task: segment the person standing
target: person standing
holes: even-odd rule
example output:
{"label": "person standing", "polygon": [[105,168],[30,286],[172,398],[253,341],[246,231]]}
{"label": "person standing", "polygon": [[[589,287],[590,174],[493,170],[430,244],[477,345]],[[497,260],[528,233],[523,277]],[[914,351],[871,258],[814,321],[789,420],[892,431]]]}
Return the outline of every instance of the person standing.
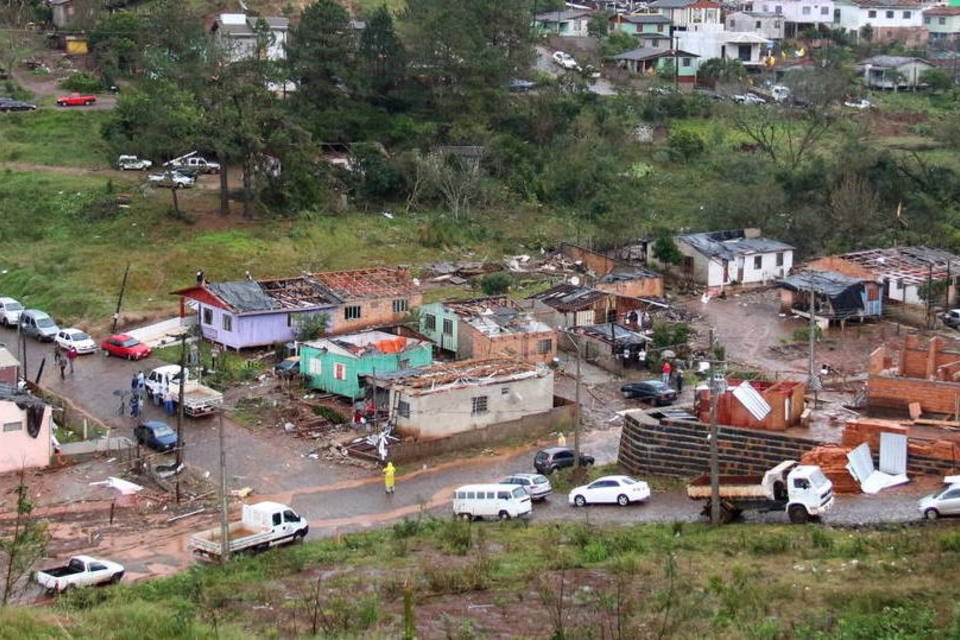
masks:
{"label": "person standing", "polygon": [[675,373],[675,378],[678,395],[682,393],[684,381],[684,375],[682,370],[678,367]]}
{"label": "person standing", "polygon": [[136,376],[135,390],[138,397],[142,399],[145,391],[145,378],[143,370],[139,370]]}
{"label": "person standing", "polygon": [[65,372],[67,365],[67,361],[65,357],[61,357],[58,364],[60,373],[61,380],[65,380]]}
{"label": "person standing", "polygon": [[642,370],[647,368],[647,363],[646,361],[647,355],[645,348],[641,346],[641,349],[637,352],[637,356],[638,368]]}
{"label": "person standing", "polygon": [[394,494],[395,490],[395,474],[396,470],[392,463],[389,461],[383,471],[385,492],[388,496]]}
{"label": "person standing", "polygon": [[664,384],[669,384],[672,370],[671,364],[667,359],[663,363],[661,371],[662,376],[662,380]]}
{"label": "person standing", "polygon": [[71,345],[66,353],[66,357],[68,361],[69,365],[69,371],[72,376],[75,371],[75,361],[78,356],[78,352],[75,346]]}
{"label": "person standing", "polygon": [[174,398],[172,390],[168,387],[164,393],[164,408],[165,414],[169,416],[174,414]]}

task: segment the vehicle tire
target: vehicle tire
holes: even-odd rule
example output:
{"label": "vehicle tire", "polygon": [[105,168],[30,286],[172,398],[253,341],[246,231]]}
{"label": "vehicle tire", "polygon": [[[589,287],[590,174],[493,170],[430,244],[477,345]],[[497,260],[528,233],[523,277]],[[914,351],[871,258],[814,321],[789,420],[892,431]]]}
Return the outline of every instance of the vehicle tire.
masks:
{"label": "vehicle tire", "polygon": [[503,521],[504,520],[508,520],[510,519],[510,515],[507,511],[503,510],[501,510],[498,515],[499,520]]}
{"label": "vehicle tire", "polygon": [[468,513],[462,513],[458,515],[458,517],[465,521],[469,522],[473,520],[473,518],[472,514]]}
{"label": "vehicle tire", "polygon": [[586,505],[587,503],[585,497],[582,495],[576,495],[574,498],[574,505],[578,507],[582,507]]}
{"label": "vehicle tire", "polygon": [[88,100],[83,103],[87,106],[88,106],[94,103],[94,101],[92,100]]}
{"label": "vehicle tire", "polygon": [[620,506],[628,506],[630,503],[629,498],[625,495],[622,494],[617,497],[617,504]]}
{"label": "vehicle tire", "polygon": [[925,519],[933,521],[938,519],[940,515],[937,509],[933,508],[929,508],[924,511],[923,515]]}
{"label": "vehicle tire", "polygon": [[112,575],[109,581],[110,584],[117,584],[121,581],[123,576],[123,572],[119,572]]}
{"label": "vehicle tire", "polygon": [[805,508],[799,505],[794,505],[789,508],[788,514],[790,522],[794,524],[804,524],[809,520],[809,516]]}

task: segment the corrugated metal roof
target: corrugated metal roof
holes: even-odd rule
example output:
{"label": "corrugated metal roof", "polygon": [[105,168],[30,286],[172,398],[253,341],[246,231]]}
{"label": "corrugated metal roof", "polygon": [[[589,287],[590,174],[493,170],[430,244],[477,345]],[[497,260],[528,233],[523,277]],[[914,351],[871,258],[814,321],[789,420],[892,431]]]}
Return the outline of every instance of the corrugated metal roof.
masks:
{"label": "corrugated metal roof", "polygon": [[209,282],[204,286],[235,310],[243,312],[272,310],[280,308],[280,304],[264,292],[258,282],[251,280],[229,282]]}
{"label": "corrugated metal roof", "polygon": [[748,411],[757,420],[762,422],[772,410],[769,404],[757,390],[756,391],[748,381],[744,381],[732,390],[733,395]]}
{"label": "corrugated metal roof", "polygon": [[539,300],[548,306],[559,311],[575,311],[591,307],[595,303],[613,295],[607,292],[587,287],[576,286],[571,284],[563,283],[528,298]]}
{"label": "corrugated metal roof", "polygon": [[633,331],[621,325],[614,323],[603,323],[603,324],[580,326],[573,329],[574,332],[579,333],[603,340],[608,343],[612,340],[614,344],[618,345],[631,344],[644,344],[649,341],[647,337],[641,333]]}
{"label": "corrugated metal roof", "polygon": [[678,241],[686,244],[708,257],[715,257],[727,260],[732,260],[739,255],[744,255],[794,250],[793,246],[774,240],[761,237],[746,237],[743,229],[685,234],[678,237]]}

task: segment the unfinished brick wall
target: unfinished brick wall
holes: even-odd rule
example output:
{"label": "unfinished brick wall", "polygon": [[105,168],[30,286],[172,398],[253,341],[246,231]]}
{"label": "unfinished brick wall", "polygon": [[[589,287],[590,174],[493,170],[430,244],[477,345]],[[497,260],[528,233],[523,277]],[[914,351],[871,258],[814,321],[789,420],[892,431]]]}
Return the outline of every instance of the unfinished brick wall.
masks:
{"label": "unfinished brick wall", "polygon": [[[508,334],[493,336],[488,336],[465,322],[461,322],[458,331],[458,356],[462,358],[484,358],[504,355],[533,363],[550,364],[556,356],[557,346],[557,337],[554,331]],[[540,342],[550,340],[550,349],[543,353],[539,353]]]}
{"label": "unfinished brick wall", "polygon": [[875,274],[855,263],[846,260],[837,256],[828,256],[806,263],[805,268],[815,270],[832,271],[853,277],[869,280],[876,280]]}
{"label": "unfinished brick wall", "polygon": [[960,467],[960,444],[946,439],[917,436],[912,427],[892,421],[867,418],[848,421],[844,431],[842,445],[850,449],[864,443],[869,444],[875,463],[879,464],[879,450],[881,433],[899,433],[907,436],[908,441],[907,469],[909,474],[944,475],[955,473]]}
{"label": "unfinished brick wall", "polygon": [[960,383],[920,379],[870,375],[867,384],[867,403],[869,408],[891,408],[906,411],[910,402],[919,402],[923,412],[950,414],[955,412],[960,392]]}
{"label": "unfinished brick wall", "polygon": [[[658,421],[640,412],[626,415],[619,448],[618,462],[629,473],[639,475],[658,475],[688,477],[700,475],[709,471],[709,424],[674,420]],[[760,475],[783,460],[799,460],[805,452],[818,445],[819,441],[763,431],[721,426],[718,439],[720,470],[721,474]]]}
{"label": "unfinished brick wall", "polygon": [[628,280],[620,280],[612,282],[597,282],[594,286],[598,289],[623,296],[632,297],[663,297],[663,278],[659,276],[657,277],[639,278]]}
{"label": "unfinished brick wall", "polygon": [[613,271],[617,265],[616,261],[608,257],[576,245],[566,243],[561,244],[561,251],[563,255],[572,260],[581,262],[586,269],[600,275],[605,275]]}
{"label": "unfinished brick wall", "polygon": [[[757,420],[733,394],[732,389],[728,390],[718,398],[717,409],[717,419],[720,424],[773,431],[782,431],[789,427],[799,426],[805,405],[806,384],[787,381],[780,381],[764,389],[758,382],[754,387],[770,406],[771,410],[763,420]],[[697,393],[696,408],[698,418],[705,423],[710,422],[710,393],[708,389],[699,389]]]}

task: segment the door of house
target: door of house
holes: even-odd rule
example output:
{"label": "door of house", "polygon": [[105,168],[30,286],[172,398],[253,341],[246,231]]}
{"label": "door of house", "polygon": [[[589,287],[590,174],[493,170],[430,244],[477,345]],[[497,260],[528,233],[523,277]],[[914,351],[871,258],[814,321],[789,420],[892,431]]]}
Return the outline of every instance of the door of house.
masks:
{"label": "door of house", "polygon": [[729,282],[729,261],[723,261],[723,271],[722,282],[725,283]]}

